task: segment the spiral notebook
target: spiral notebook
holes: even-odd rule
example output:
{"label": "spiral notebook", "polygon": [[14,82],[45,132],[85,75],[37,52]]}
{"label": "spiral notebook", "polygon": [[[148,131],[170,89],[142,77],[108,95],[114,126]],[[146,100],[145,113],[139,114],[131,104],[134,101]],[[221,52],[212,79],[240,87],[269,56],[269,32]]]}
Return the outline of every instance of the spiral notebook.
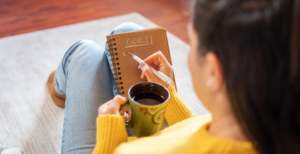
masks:
{"label": "spiral notebook", "polygon": [[[107,54],[111,68],[115,81],[117,85],[117,89],[119,94],[126,97],[128,96],[128,91],[131,86],[137,83],[145,81],[140,78],[141,74],[141,70],[138,69],[139,63],[134,60],[128,52],[132,53],[136,55],[142,59],[144,59],[156,52],[161,51],[164,55],[170,64],[172,65],[168,42],[167,37],[166,30],[165,28],[157,27],[158,28],[147,29],[125,33],[115,34],[110,35],[106,36],[109,50],[109,54]],[[173,73],[173,80],[175,83],[175,77]]]}

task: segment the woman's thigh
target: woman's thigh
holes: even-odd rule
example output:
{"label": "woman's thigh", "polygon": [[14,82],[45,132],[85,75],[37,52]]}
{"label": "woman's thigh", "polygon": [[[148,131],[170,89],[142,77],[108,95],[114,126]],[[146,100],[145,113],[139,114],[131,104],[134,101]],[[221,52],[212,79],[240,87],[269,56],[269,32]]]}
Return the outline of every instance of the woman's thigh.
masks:
{"label": "woman's thigh", "polygon": [[63,127],[62,146],[62,153],[92,153],[95,143],[96,126],[97,110],[99,106],[113,98],[112,81],[112,76],[110,72],[107,59],[102,48],[92,41],[86,40],[78,42],[72,46],[66,54],[63,60],[61,67],[57,72],[56,78],[65,77],[66,83],[56,83],[60,85],[66,84],[65,95],[66,93],[65,115]]}

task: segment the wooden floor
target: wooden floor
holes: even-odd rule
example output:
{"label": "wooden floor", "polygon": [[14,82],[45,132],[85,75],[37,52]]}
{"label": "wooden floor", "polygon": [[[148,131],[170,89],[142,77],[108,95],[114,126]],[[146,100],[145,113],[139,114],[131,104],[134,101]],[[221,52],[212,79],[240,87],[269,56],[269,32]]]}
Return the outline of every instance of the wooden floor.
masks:
{"label": "wooden floor", "polygon": [[168,28],[166,29],[187,43],[187,36],[186,27],[189,21],[189,0],[0,0],[0,38],[20,34],[66,25],[87,21],[134,12],[138,12],[160,26]]}

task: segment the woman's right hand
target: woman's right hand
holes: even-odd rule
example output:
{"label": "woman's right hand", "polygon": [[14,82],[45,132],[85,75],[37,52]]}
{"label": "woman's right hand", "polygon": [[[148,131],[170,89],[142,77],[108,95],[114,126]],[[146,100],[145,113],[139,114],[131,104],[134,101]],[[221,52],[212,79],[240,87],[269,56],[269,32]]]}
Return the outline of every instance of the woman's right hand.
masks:
{"label": "woman's right hand", "polygon": [[161,84],[167,87],[169,85],[163,81],[154,74],[153,73],[150,69],[149,66],[150,66],[166,75],[167,76],[171,79],[173,79],[173,68],[162,53],[163,52],[159,51],[151,55],[144,60],[144,63],[141,63],[138,68],[142,70],[141,79],[147,80],[151,82],[156,82]]}

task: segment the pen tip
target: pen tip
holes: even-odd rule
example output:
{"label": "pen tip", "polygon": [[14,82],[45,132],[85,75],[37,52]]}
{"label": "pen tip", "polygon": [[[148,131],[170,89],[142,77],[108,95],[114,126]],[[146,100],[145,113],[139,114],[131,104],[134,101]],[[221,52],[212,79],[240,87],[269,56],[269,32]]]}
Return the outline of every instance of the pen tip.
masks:
{"label": "pen tip", "polygon": [[129,52],[128,53],[132,56],[134,55]]}

